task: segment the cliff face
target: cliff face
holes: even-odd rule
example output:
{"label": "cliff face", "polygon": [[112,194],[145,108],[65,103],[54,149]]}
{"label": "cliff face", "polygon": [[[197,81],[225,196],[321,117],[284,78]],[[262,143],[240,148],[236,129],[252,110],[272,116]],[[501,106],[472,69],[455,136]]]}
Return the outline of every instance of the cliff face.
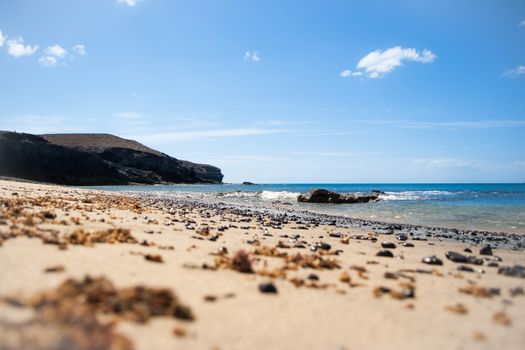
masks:
{"label": "cliff face", "polygon": [[40,136],[7,132],[0,132],[0,176],[9,176],[38,181],[70,185],[103,185],[140,183],[147,184],[170,183],[221,183],[223,176],[219,168],[176,159],[147,147],[137,142],[105,134],[57,134]]}

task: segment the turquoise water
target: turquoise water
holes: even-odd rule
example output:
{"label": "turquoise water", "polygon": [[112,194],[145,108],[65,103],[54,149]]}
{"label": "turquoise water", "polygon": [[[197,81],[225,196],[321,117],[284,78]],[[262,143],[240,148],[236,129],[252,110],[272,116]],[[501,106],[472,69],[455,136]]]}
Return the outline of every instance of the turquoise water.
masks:
{"label": "turquoise water", "polygon": [[[278,201],[292,203],[288,207],[323,213],[383,221],[461,228],[525,233],[525,184],[259,184],[252,186],[232,184],[222,185],[168,185],[146,186],[110,186],[97,188],[113,191],[152,192],[167,195],[177,195],[187,192],[195,192],[204,193],[225,202],[265,205]],[[372,190],[385,191],[380,202],[361,204],[328,205],[296,203],[297,194],[306,192],[313,188],[323,188],[339,192],[368,192]]]}

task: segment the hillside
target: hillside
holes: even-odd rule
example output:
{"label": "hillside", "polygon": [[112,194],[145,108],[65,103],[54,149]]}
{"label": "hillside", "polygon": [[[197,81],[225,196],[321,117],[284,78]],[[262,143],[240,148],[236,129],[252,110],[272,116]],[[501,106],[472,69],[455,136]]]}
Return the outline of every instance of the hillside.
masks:
{"label": "hillside", "polygon": [[193,183],[221,183],[223,176],[220,169],[211,165],[199,164],[176,159],[134,141],[107,134],[52,134],[39,136],[35,135],[0,131],[0,176],[18,177],[22,179],[68,185],[105,185],[128,184]]}

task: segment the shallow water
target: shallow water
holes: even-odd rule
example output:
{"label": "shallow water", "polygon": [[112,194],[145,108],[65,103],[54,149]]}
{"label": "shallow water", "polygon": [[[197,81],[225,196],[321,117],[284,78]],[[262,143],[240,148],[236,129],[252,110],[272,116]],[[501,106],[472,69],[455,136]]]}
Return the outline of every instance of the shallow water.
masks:
{"label": "shallow water", "polygon": [[[382,221],[471,229],[525,233],[525,184],[260,184],[251,186],[226,184],[224,185],[167,185],[145,186],[113,186],[91,187],[110,191],[155,192],[167,195],[179,195],[183,193],[204,192],[225,202],[264,205],[276,201],[289,202],[293,208],[322,213]],[[339,192],[369,192],[374,189],[385,192],[379,202],[360,204],[339,204],[335,205],[298,203],[296,199],[298,194],[306,192],[313,188],[322,188]]]}

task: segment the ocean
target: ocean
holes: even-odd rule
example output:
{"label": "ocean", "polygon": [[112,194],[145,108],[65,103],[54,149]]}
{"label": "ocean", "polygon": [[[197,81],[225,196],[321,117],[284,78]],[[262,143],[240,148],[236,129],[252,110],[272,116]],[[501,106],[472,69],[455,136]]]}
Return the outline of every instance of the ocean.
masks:
{"label": "ocean", "polygon": [[[349,217],[396,223],[404,223],[465,229],[496,231],[525,234],[525,184],[260,184],[252,185],[225,184],[221,185],[165,185],[143,186],[106,186],[90,187],[104,190],[124,192],[152,192],[169,196],[178,196],[186,194],[197,194],[214,198],[223,202],[261,206],[271,205],[277,201],[286,203],[288,208]],[[320,204],[298,203],[296,199],[298,194],[306,192],[313,188],[322,188],[338,192],[369,192],[376,189],[384,192],[379,202],[360,204]]]}

